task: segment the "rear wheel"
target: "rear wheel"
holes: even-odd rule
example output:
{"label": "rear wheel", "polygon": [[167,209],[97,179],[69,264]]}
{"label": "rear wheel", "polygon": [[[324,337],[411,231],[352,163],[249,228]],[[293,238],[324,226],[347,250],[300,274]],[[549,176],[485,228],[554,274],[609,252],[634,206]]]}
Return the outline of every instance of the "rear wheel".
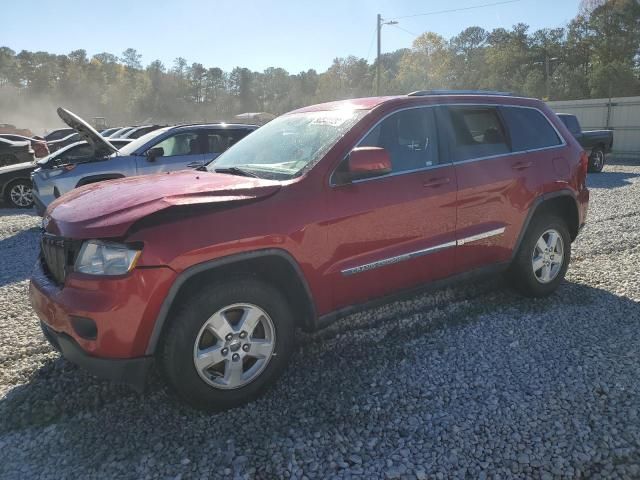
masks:
{"label": "rear wheel", "polygon": [[254,279],[242,279],[227,283],[221,283],[204,288],[183,301],[163,338],[160,361],[161,367],[171,388],[184,400],[197,408],[208,410],[223,410],[241,405],[259,396],[284,370],[293,349],[294,339],[294,321],[289,306],[280,292],[269,285]]}
{"label": "rear wheel", "polygon": [[524,295],[534,297],[542,297],[550,294],[555,291],[564,278],[570,260],[571,240],[566,224],[562,219],[554,215],[542,214],[537,216],[532,220],[519,249],[508,272],[515,288]]}
{"label": "rear wheel", "polygon": [[17,208],[30,208],[33,206],[32,185],[30,181],[26,180],[19,180],[7,185],[5,192],[5,201],[10,207]]}
{"label": "rear wheel", "polygon": [[592,173],[600,173],[603,169],[605,162],[605,154],[603,149],[597,146],[591,153],[589,160],[589,167],[588,171]]}

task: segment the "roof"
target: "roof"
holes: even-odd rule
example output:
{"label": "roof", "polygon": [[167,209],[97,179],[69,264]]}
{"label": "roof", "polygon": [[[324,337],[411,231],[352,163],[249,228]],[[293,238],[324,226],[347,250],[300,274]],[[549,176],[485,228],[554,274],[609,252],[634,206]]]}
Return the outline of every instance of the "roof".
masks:
{"label": "roof", "polygon": [[253,124],[231,123],[220,122],[218,123],[205,124],[199,123],[190,123],[180,124],[169,127],[170,128],[196,127],[207,128],[238,128],[255,129],[260,126]]}
{"label": "roof", "polygon": [[479,98],[483,101],[493,101],[497,99],[497,103],[505,100],[509,103],[534,102],[541,102],[536,99],[513,96],[505,92],[479,91],[434,90],[432,91],[421,91],[406,95],[370,97],[358,98],[322,103],[301,108],[288,113],[295,113],[349,109],[360,110],[370,110],[382,104],[390,103],[393,104],[414,104],[441,103],[443,100],[448,99],[459,101],[463,99],[468,99],[478,103]]}
{"label": "roof", "polygon": [[295,113],[319,111],[350,109],[361,110],[368,110],[372,109],[380,104],[392,99],[399,98],[403,98],[406,96],[381,96],[379,97],[366,97],[335,101],[308,106],[295,110],[289,113]]}

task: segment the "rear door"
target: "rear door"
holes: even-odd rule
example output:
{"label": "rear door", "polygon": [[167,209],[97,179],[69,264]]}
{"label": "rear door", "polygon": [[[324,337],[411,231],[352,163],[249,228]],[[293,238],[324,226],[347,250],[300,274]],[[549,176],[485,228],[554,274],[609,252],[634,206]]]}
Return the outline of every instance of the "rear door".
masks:
{"label": "rear door", "polygon": [[162,148],[162,155],[155,157],[151,162],[145,153],[141,156],[136,158],[136,162],[138,174],[147,174],[170,171],[186,169],[189,164],[202,164],[204,160],[204,155],[202,152],[200,132],[197,128],[192,130],[181,130],[172,132],[167,136],[165,136],[149,147],[146,152],[152,148]]}
{"label": "rear door", "polygon": [[521,207],[530,194],[531,184],[527,180],[526,155],[513,155],[510,146],[507,131],[497,106],[471,105],[439,107],[439,122],[447,131],[449,155],[454,164],[458,181],[456,271],[460,273],[489,264],[508,260],[513,232],[512,226],[521,217]]}
{"label": "rear door", "polygon": [[[545,170],[551,174],[554,170],[553,161],[545,148],[557,146],[560,142],[553,128],[538,109],[526,107],[503,107],[487,105],[442,106],[439,111],[443,125],[447,125],[449,154],[455,166],[458,184],[457,235],[456,271],[463,272],[496,263],[509,261],[529,209],[533,201],[541,192]],[[547,128],[551,130],[553,138],[549,137]]]}
{"label": "rear door", "polygon": [[384,148],[391,154],[392,172],[385,176],[357,181],[348,184],[334,185],[329,190],[327,200],[330,215],[327,228],[329,245],[334,253],[329,271],[332,281],[335,308],[361,302],[421,283],[450,275],[454,266],[456,181],[454,167],[439,154],[439,141],[433,108],[422,107],[398,111],[385,118],[366,135],[357,146],[375,146]]}

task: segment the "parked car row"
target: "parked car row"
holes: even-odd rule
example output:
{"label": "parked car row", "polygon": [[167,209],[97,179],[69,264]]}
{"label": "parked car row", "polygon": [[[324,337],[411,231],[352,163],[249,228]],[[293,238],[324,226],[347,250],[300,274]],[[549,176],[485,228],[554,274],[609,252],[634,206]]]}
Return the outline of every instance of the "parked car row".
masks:
{"label": "parked car row", "polygon": [[[0,138],[14,142],[29,142],[34,152],[35,158],[41,158],[46,156],[50,154],[48,147],[47,142],[43,139],[32,137],[28,137],[20,135],[14,134],[0,134]],[[15,161],[11,163],[20,163],[19,161]]]}
{"label": "parked car row", "polygon": [[14,208],[30,208],[35,204],[37,212],[42,215],[49,203],[70,190],[91,183],[130,176],[199,167],[215,159],[220,153],[257,128],[253,125],[235,124],[196,124],[172,126],[146,125],[114,129],[104,132],[108,137],[99,133],[86,122],[74,114],[60,108],[58,114],[70,127],[53,131],[47,135],[52,152],[34,163],[33,155],[23,152],[27,143],[10,144],[16,158],[11,157],[11,163],[17,163],[10,168],[0,169],[0,191],[5,202]]}
{"label": "parked car row", "polygon": [[30,141],[15,141],[0,137],[0,167],[3,167],[15,164],[33,162],[35,158],[35,152],[31,145]]}
{"label": "parked car row", "polygon": [[238,406],[258,396],[282,374],[293,351],[296,328],[314,332],[343,315],[416,288],[492,272],[504,272],[520,293],[539,298],[556,291],[569,266],[571,245],[586,222],[589,197],[586,181],[589,157],[560,119],[542,101],[493,92],[424,91],[393,97],[364,98],[316,105],[290,112],[257,129],[248,125],[186,125],[160,128],[135,140],[119,150],[81,119],[62,108],[58,114],[93,147],[93,159],[33,171],[40,212],[46,206],[40,259],[31,278],[30,297],[46,337],[61,354],[94,374],[143,388],[150,368],[155,364],[174,392],[197,408],[216,410]]}

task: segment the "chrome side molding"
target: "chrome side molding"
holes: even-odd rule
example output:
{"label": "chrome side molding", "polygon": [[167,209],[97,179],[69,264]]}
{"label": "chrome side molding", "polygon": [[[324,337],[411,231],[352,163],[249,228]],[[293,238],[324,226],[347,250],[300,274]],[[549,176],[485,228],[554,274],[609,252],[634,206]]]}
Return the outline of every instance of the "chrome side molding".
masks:
{"label": "chrome side molding", "polygon": [[505,227],[501,227],[496,229],[463,238],[457,240],[457,245],[462,245],[484,239],[503,234],[505,230]]}
{"label": "chrome side molding", "polygon": [[350,268],[341,270],[341,275],[348,276],[408,260],[433,253],[457,246],[461,246],[473,242],[489,238],[495,236],[502,235],[505,230],[505,226],[495,229],[470,236],[423,249],[406,253],[392,257],[387,258]]}

